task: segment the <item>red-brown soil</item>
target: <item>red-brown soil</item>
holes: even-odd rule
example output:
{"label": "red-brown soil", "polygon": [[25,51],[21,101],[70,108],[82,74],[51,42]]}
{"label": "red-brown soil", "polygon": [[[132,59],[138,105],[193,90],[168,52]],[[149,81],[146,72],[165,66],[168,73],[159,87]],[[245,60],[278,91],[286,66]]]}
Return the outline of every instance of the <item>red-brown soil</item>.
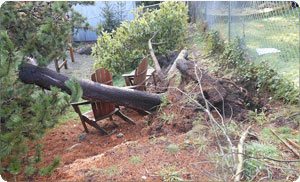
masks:
{"label": "red-brown soil", "polygon": [[[60,166],[49,176],[42,176],[36,175],[29,179],[35,181],[131,181],[162,181],[161,172],[172,166],[181,178],[194,181],[206,181],[211,180],[208,174],[214,169],[212,163],[207,162],[206,155],[200,152],[193,146],[185,144],[186,135],[175,131],[171,131],[163,137],[150,137],[147,122],[150,116],[140,116],[137,112],[123,108],[124,113],[132,118],[136,123],[136,125],[131,125],[123,121],[119,117],[114,117],[114,121],[119,125],[114,133],[108,136],[102,135],[94,128],[89,127],[90,133],[86,134],[85,133],[79,119],[66,122],[49,131],[40,142],[43,144],[43,158],[42,162],[39,166],[46,166],[50,164],[56,156],[60,156]],[[174,144],[178,146],[178,151],[174,153],[167,151],[167,145]],[[24,181],[24,174],[18,175],[18,181]],[[120,133],[125,134],[121,139],[116,136]],[[108,118],[104,123],[109,126],[110,122]],[[133,158],[138,158],[138,162],[132,162]],[[29,154],[34,155],[34,148]]]}

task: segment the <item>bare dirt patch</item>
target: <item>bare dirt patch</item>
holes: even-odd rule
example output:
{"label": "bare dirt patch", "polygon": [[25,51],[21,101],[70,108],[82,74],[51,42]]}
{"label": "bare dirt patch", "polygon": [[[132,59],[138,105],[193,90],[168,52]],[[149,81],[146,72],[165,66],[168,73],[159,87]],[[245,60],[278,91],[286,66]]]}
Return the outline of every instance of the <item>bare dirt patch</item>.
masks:
{"label": "bare dirt patch", "polygon": [[[148,127],[146,124],[149,117],[140,115],[136,112],[128,109],[122,109],[124,113],[132,118],[138,124],[134,125],[127,124],[115,116],[114,121],[120,126],[115,129],[115,133],[109,136],[102,136],[95,128],[89,128],[91,133],[85,134],[82,126],[79,120],[69,121],[49,131],[41,141],[43,145],[43,160],[40,166],[44,166],[49,165],[56,155],[61,157],[60,166],[49,176],[35,176],[31,179],[38,181],[100,181],[106,181],[110,180],[117,181],[160,181],[164,178],[172,177],[173,173],[183,179],[195,181],[203,180],[206,181],[210,179],[205,175],[213,169],[213,165],[207,161],[207,157],[190,144],[185,144],[186,137],[184,133],[177,135],[176,131],[159,138],[155,137],[150,137],[147,133]],[[106,128],[110,128],[109,119],[105,121]],[[23,174],[17,178],[21,181],[25,180]],[[125,135],[120,138],[116,137],[120,133]],[[175,146],[175,149],[167,149],[171,145]],[[34,149],[29,153],[33,156]]]}

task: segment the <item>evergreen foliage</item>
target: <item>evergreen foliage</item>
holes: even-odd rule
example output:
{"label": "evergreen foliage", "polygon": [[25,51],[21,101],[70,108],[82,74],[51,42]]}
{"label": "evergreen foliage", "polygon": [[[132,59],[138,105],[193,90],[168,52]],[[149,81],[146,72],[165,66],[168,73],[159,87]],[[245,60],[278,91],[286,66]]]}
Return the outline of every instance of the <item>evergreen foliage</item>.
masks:
{"label": "evergreen foliage", "polygon": [[126,2],[119,1],[117,2],[116,3],[116,9],[117,9],[116,13],[118,25],[119,27],[119,24],[125,19],[124,15],[125,17],[125,12]]}
{"label": "evergreen foliage", "polygon": [[49,175],[53,172],[56,167],[58,167],[59,163],[60,163],[60,159],[59,157],[55,157],[53,161],[50,165],[45,167],[41,169],[39,173],[41,174],[39,175],[46,176],[44,175]]}
{"label": "evergreen foliage", "polygon": [[[47,128],[53,127],[57,120],[57,116],[61,114],[69,103],[69,96],[61,92],[60,89],[52,87],[50,91],[43,90],[33,85],[27,85],[21,82],[18,78],[18,67],[29,57],[36,59],[39,66],[46,66],[49,62],[58,57],[65,57],[65,52],[69,38],[71,34],[73,26],[81,24],[84,20],[80,15],[72,10],[72,5],[77,4],[73,2],[5,2],[0,9],[0,77],[0,142],[0,174],[4,172],[8,172],[14,175],[21,173],[23,162],[28,161],[25,154],[28,150],[27,142],[39,139],[44,133]],[[28,176],[33,174],[37,171],[32,163],[38,163],[41,158],[38,154],[38,157],[26,167],[25,172]],[[57,162],[51,166],[57,166]]]}
{"label": "evergreen foliage", "polygon": [[188,20],[187,7],[183,2],[164,2],[160,4],[160,9],[154,10],[147,10],[143,13],[143,7],[138,8],[134,20],[128,22],[124,22],[114,31],[110,33],[106,32],[102,32],[102,36],[98,38],[97,43],[93,49],[93,54],[95,61],[94,67],[98,68],[102,67],[107,69],[114,73],[122,73],[130,70],[136,67],[140,59],[149,54],[148,40],[157,32],[153,42],[158,44],[154,46],[155,54],[166,54],[168,51],[181,48],[184,46],[184,42],[188,25],[187,20]]}
{"label": "evergreen foliage", "polygon": [[72,78],[66,82],[65,85],[70,89],[72,94],[71,95],[71,101],[69,102],[78,102],[79,100],[82,96],[83,92],[81,87],[79,83],[75,78]]}
{"label": "evergreen foliage", "polygon": [[98,35],[102,35],[102,32],[111,32],[117,28],[121,23],[124,19],[125,5],[127,4],[124,2],[120,2],[122,1],[116,2],[110,2],[106,1],[104,2],[104,6],[101,10],[100,16],[104,18],[104,20],[98,25],[97,29],[97,33]]}
{"label": "evergreen foliage", "polygon": [[104,2],[104,6],[101,10],[101,14],[104,19],[104,21],[101,25],[104,32],[105,31],[110,32],[116,28],[118,24],[118,22],[114,8],[115,8],[113,4],[110,2],[106,1]]}

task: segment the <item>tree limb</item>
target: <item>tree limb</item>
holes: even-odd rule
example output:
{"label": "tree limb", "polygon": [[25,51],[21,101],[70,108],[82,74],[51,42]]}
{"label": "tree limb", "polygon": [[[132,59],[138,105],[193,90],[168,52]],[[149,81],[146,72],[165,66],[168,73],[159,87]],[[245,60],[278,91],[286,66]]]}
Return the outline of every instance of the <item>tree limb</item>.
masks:
{"label": "tree limb", "polygon": [[271,129],[271,131],[284,145],[293,153],[295,153],[293,154],[297,156],[297,158],[300,158],[300,155],[297,150],[296,150],[285,141],[280,137],[277,135],[273,129]]}
{"label": "tree limb", "polygon": [[243,148],[244,142],[248,134],[249,130],[251,127],[250,125],[243,133],[241,136],[238,146],[238,156],[237,154],[238,159],[238,163],[236,172],[234,180],[236,182],[240,181],[241,177],[241,174],[243,170],[243,157],[242,152],[243,154]]}
{"label": "tree limb", "polygon": [[178,56],[173,63],[173,64],[169,70],[167,74],[168,79],[172,78],[175,74],[177,69],[177,68],[176,66],[178,61],[182,59],[186,59],[188,55],[188,53],[186,49],[183,49],[179,54]]}
{"label": "tree limb", "polygon": [[155,69],[158,75],[158,78],[161,80],[163,80],[164,76],[162,72],[161,68],[157,59],[154,52],[151,41],[156,35],[157,33],[156,31],[153,36],[148,40],[148,43],[150,54],[154,63]]}

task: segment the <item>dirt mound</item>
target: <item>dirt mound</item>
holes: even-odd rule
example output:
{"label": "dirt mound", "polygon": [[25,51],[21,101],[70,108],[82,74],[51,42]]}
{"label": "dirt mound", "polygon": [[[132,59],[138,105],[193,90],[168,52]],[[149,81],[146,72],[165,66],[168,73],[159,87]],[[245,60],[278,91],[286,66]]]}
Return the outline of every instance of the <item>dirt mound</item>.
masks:
{"label": "dirt mound", "polygon": [[188,101],[185,96],[180,93],[179,91],[175,90],[169,90],[167,97],[168,102],[169,102],[167,106],[161,106],[157,113],[155,113],[149,116],[150,124],[150,128],[148,133],[151,135],[159,136],[164,135],[171,133],[184,133],[192,129],[193,126],[192,123],[195,119],[197,116],[197,110],[191,105],[187,103]]}

